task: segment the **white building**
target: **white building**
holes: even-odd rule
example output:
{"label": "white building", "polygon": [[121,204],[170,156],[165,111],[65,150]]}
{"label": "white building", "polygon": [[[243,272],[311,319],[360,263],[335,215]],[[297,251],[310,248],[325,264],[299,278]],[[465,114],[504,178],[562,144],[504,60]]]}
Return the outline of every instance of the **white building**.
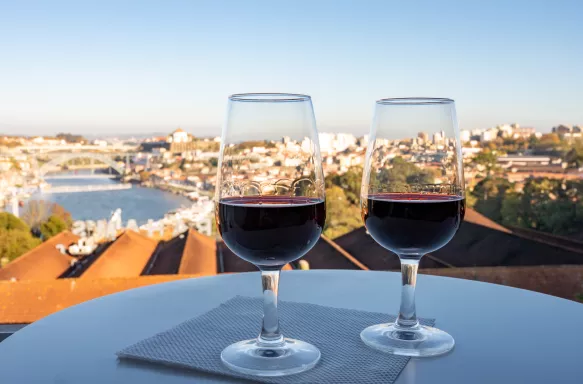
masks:
{"label": "white building", "polygon": [[180,128],[178,128],[167,137],[167,142],[170,143],[185,143],[190,141],[190,135],[186,132]]}
{"label": "white building", "polygon": [[503,137],[508,138],[506,137],[511,137],[513,136],[514,128],[514,123],[513,125],[507,124],[502,124],[497,127],[498,131],[501,132],[502,136]]}
{"label": "white building", "polygon": [[369,142],[369,138],[370,138],[368,134],[365,134],[362,138],[361,143],[361,147],[367,147]]}
{"label": "white building", "polygon": [[335,150],[339,152],[343,151],[350,147],[351,146],[355,146],[357,141],[355,136],[351,134],[341,133],[340,133],[336,135]]}
{"label": "white building", "polygon": [[513,138],[517,139],[518,138],[522,138],[527,139],[531,136],[536,134],[536,132],[535,128],[529,127],[520,127],[517,125],[514,130],[513,134]]}
{"label": "white building", "polygon": [[481,141],[486,142],[491,141],[496,139],[498,133],[498,129],[496,128],[491,128],[489,129],[484,131],[481,135]]}
{"label": "white building", "polygon": [[469,130],[461,130],[460,135],[460,139],[462,143],[469,142],[471,139],[471,134]]}
{"label": "white building", "polygon": [[442,144],[443,144],[444,138],[444,134],[442,130],[441,132],[437,132],[433,134],[433,144],[437,145]]}
{"label": "white building", "polygon": [[319,140],[320,148],[321,152],[331,152],[333,149],[335,137],[336,136],[332,133],[319,133]]}

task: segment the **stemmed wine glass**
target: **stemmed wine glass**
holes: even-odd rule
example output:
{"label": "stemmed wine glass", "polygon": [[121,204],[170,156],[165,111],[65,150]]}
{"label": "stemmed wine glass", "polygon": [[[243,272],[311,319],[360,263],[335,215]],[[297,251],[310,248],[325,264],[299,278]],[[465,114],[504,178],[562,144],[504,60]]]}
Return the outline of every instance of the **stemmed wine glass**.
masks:
{"label": "stemmed wine glass", "polygon": [[420,325],[417,319],[415,304],[415,290],[419,261],[423,256],[444,246],[452,239],[462,222],[465,210],[465,198],[460,136],[453,100],[441,98],[399,98],[376,101],[375,115],[370,132],[361,192],[361,205],[363,219],[368,232],[377,243],[398,255],[401,261],[402,287],[400,311],[395,323],[370,326],[362,331],[361,338],[368,346],[392,354],[410,356],[433,356],[445,353],[454,348],[454,340],[448,333],[435,328]]}
{"label": "stemmed wine glass", "polygon": [[224,364],[235,371],[256,376],[281,376],[310,370],[320,360],[320,352],[315,346],[302,341],[284,338],[280,330],[277,310],[278,286],[280,271],[284,265],[303,256],[317,243],[323,229],[325,220],[325,190],[317,132],[311,98],[305,95],[256,93],[252,94],[236,94],[229,97],[227,117],[222,134],[215,201],[217,226],[225,243],[237,256],[256,265],[260,270],[263,289],[263,319],[261,331],[257,338],[232,344],[222,351],[221,357]]}

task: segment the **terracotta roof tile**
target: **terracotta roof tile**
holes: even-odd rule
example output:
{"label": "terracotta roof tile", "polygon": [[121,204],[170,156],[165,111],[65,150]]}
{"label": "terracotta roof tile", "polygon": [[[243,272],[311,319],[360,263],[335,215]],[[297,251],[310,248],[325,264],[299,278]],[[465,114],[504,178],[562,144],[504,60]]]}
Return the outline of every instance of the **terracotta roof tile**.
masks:
{"label": "terracotta roof tile", "polygon": [[88,278],[97,278],[128,277],[139,276],[142,272],[156,247],[157,242],[138,233],[128,230],[118,237],[81,276],[81,279]]}
{"label": "terracotta roof tile", "polygon": [[183,274],[215,275],[217,272],[217,245],[215,239],[201,234],[195,230],[191,229],[187,233],[187,237],[182,256],[178,273]]}
{"label": "terracotta roof tile", "polygon": [[10,282],[6,281],[0,281],[0,324],[31,323],[59,310],[99,297],[118,292],[143,286],[194,277],[198,275],[157,275],[155,276],[140,276],[125,278],[116,278],[94,279],[82,278]]}
{"label": "terracotta roof tile", "polygon": [[474,210],[475,209],[467,208],[465,214],[464,221],[483,226],[500,231],[508,233],[511,233],[512,231],[505,227],[497,223],[483,215]]}
{"label": "terracotta roof tile", "polygon": [[68,231],[64,231],[19,257],[0,270],[0,280],[8,280],[15,278],[18,280],[32,280],[53,279],[57,278],[70,267],[73,258],[60,252],[56,247],[59,244],[66,246],[78,241],[79,237]]}
{"label": "terracotta roof tile", "polygon": [[434,275],[481,281],[535,291],[568,299],[574,300],[576,296],[583,293],[583,266],[559,265],[561,266],[539,266],[517,267],[486,267],[452,268],[442,268],[422,269],[419,273]]}
{"label": "terracotta roof tile", "polygon": [[[221,273],[249,272],[258,271],[258,268],[252,264],[240,258],[229,249],[223,241],[219,241],[217,244],[217,255],[220,264],[219,267]],[[292,270],[293,268],[290,264],[286,264],[281,270]]]}
{"label": "terracotta roof tile", "polygon": [[368,267],[358,260],[332,240],[323,235],[322,235],[316,244],[301,260],[307,261],[311,269],[341,269],[368,270]]}

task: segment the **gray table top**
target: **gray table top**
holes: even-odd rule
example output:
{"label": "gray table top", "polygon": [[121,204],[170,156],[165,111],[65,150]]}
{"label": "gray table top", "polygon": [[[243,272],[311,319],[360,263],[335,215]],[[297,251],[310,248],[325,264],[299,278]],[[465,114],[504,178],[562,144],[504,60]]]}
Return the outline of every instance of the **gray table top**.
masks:
{"label": "gray table top", "polygon": [[[260,296],[260,279],[258,273],[243,273],[176,281],[127,291],[93,300],[59,312],[31,324],[0,343],[0,382],[5,383],[201,383],[227,383],[235,380],[141,363],[120,362],[115,355],[116,351],[209,310],[235,295]],[[437,318],[436,326],[454,335],[457,344],[453,352],[441,357],[426,359],[412,359],[400,376],[396,383],[583,383],[583,304],[528,291],[471,281],[423,275],[418,279],[417,306],[419,316]],[[397,313],[400,296],[400,274],[387,272],[314,270],[283,272],[280,287],[280,299],[372,311]]]}

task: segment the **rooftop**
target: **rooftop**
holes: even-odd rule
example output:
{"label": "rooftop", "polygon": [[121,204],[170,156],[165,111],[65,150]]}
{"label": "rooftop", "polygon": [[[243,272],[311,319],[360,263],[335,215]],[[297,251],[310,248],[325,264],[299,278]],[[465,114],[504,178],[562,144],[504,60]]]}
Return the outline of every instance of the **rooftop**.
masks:
{"label": "rooftop", "polygon": [[121,234],[111,246],[100,255],[97,259],[81,276],[81,278],[125,277],[130,277],[139,276],[157,245],[156,241],[133,231],[128,230]]}
{"label": "rooftop", "polygon": [[53,237],[11,262],[3,268],[0,269],[0,280],[8,280],[12,279],[21,280],[39,280],[56,279],[71,266],[71,264],[75,259],[63,253],[57,249],[58,244],[66,247],[78,241],[79,237],[68,231],[65,231]]}
{"label": "rooftop", "polygon": [[50,314],[63,309],[95,298],[122,291],[143,286],[192,277],[197,277],[197,275],[160,275],[156,276],[143,276],[108,278],[81,278],[11,282],[7,281],[0,282],[0,324],[16,324],[31,323]]}

